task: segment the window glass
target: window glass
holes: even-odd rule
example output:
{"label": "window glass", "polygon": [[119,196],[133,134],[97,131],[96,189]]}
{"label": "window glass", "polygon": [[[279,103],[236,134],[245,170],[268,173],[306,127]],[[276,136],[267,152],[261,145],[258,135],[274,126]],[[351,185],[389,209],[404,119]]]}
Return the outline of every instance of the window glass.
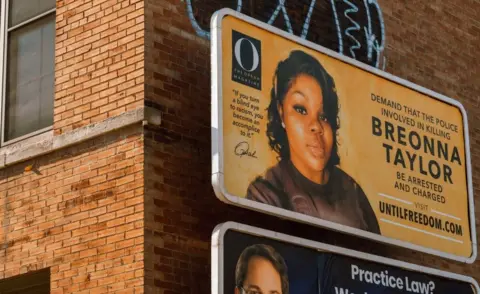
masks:
{"label": "window glass", "polygon": [[11,27],[21,23],[27,20],[51,9],[55,8],[55,0],[9,0],[9,27]]}
{"label": "window glass", "polygon": [[10,32],[8,40],[7,93],[5,115],[5,141],[11,140],[35,131],[53,125],[54,55],[55,15],[53,14]]}
{"label": "window glass", "polygon": [[48,268],[37,271],[27,273],[5,279],[0,280],[0,294],[50,294],[50,269]]}

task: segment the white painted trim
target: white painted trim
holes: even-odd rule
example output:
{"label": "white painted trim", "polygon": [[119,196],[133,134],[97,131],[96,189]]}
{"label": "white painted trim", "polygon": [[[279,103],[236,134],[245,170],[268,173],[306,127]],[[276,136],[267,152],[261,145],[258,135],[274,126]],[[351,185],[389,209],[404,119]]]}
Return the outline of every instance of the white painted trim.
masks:
{"label": "white painted trim", "polygon": [[8,19],[7,15],[8,7],[8,1],[0,1],[0,64],[0,125],[0,147],[4,140],[5,104],[6,91],[7,61],[7,35]]}
{"label": "white painted trim", "polygon": [[53,125],[48,127],[47,127],[21,136],[11,140],[2,143],[1,147],[3,147],[14,144],[19,142],[28,140],[29,138],[36,137],[41,134],[46,133],[52,130],[53,130]]}
{"label": "white painted trim", "polygon": [[52,8],[52,9],[46,11],[32,17],[20,23],[15,25],[16,26],[10,27],[6,30],[9,32],[10,32],[19,28],[23,26],[25,26],[31,23],[55,12],[56,10],[56,8]]}
{"label": "white painted trim", "polygon": [[480,294],[480,288],[476,280],[471,277],[427,267],[362,252],[300,238],[280,233],[234,222],[226,222],[216,226],[212,235],[211,258],[211,272],[212,294],[224,294],[224,254],[228,248],[225,248],[224,236],[228,230],[249,234],[255,236],[262,237],[319,251],[341,255],[353,258],[365,260],[389,266],[397,267],[405,270],[434,276],[438,278],[453,280],[460,282],[468,283],[473,287],[475,294]]}
{"label": "white painted trim", "polygon": [[[470,149],[467,114],[462,104],[458,101],[385,72],[381,70],[291,34],[228,8],[224,8],[213,14],[211,21],[211,98],[212,168],[212,185],[218,199],[226,203],[246,208],[290,220],[326,228],[342,232],[383,243],[395,245],[470,264],[476,260],[477,254],[477,240],[475,222]],[[222,86],[222,19],[228,15],[232,16],[284,38],[354,66],[375,75],[411,89],[458,108],[462,114],[464,125],[466,168],[470,229],[472,245],[472,255],[468,257],[459,256],[392,238],[317,218],[228,194],[224,185],[223,123]]]}

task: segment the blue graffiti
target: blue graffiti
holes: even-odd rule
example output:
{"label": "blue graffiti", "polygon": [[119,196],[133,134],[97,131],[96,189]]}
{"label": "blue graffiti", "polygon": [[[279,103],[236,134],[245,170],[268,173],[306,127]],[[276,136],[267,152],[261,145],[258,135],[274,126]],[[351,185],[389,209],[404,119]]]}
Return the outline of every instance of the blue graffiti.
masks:
{"label": "blue graffiti", "polygon": [[[386,59],[383,55],[382,65],[380,62],[385,46],[385,28],[381,8],[376,0],[364,0],[365,9],[367,16],[367,25],[364,29],[367,49],[367,58],[370,63],[373,62],[373,53],[376,52],[376,58],[374,64],[375,67],[385,69]],[[355,36],[350,33],[353,31],[358,31],[362,28],[358,23],[351,18],[351,14],[358,13],[359,9],[355,4],[347,0],[342,1],[347,4],[349,8],[345,10],[344,15],[350,22],[350,26],[345,29],[343,34],[351,39],[355,43],[349,49],[350,55],[352,58],[356,58],[354,51],[361,48],[361,43]],[[337,30],[339,49],[339,54],[344,54],[343,39],[342,31],[335,3],[336,0],[331,0],[332,9],[334,13],[335,23]],[[373,32],[371,12],[372,5],[379,18],[380,30],[380,44],[377,36]]]}
{"label": "blue graffiti", "polygon": [[[349,57],[358,59],[356,53],[364,46],[366,49],[366,56],[369,64],[373,65],[378,68],[385,68],[386,58],[382,55],[385,48],[385,28],[381,8],[376,0],[363,0],[364,7],[367,18],[366,24],[361,24],[355,20],[355,16],[359,13],[360,8],[352,2],[348,0],[330,0],[334,21],[334,25],[337,31],[338,47],[338,52],[343,55],[346,48]],[[283,16],[285,22],[286,30],[290,33],[294,34],[293,27],[285,5],[287,0],[278,0],[277,5],[268,19],[267,24],[273,24],[280,14]],[[210,39],[210,31],[202,29],[195,17],[192,5],[192,0],[186,0],[188,16],[192,25],[199,37]],[[308,35],[316,0],[311,0],[307,14],[304,21],[300,35],[301,38],[306,39]],[[378,15],[378,20],[374,23],[380,25],[380,30],[379,35],[375,35],[372,18],[372,14]],[[236,11],[241,13],[242,9],[242,0],[237,0]],[[343,29],[339,15],[342,15],[348,21]],[[338,3],[347,5],[342,14]],[[344,38],[350,39],[350,45],[345,48],[345,42]],[[360,31],[364,32],[364,40],[360,38]]]}
{"label": "blue graffiti", "polygon": [[304,39],[307,37],[310,24],[311,18],[312,13],[313,15],[313,9],[315,5],[316,1],[317,0],[313,0],[310,5],[308,13],[303,26],[302,32],[303,33],[299,36]]}
{"label": "blue graffiti", "polygon": [[291,25],[290,20],[285,7],[285,0],[279,0],[278,3],[277,7],[274,12],[270,18],[267,22],[267,23],[271,25],[275,20],[277,17],[280,10],[282,10],[285,21],[287,28],[287,30],[288,32],[293,34],[293,30]]}
{"label": "blue graffiti", "polygon": [[[375,67],[379,68],[380,58],[384,49],[385,43],[385,30],[384,25],[383,18],[379,4],[376,0],[364,0],[365,8],[367,12],[368,22],[368,28],[364,28],[367,41],[367,56],[369,61],[372,61],[373,53],[374,49],[376,52],[376,58]],[[381,43],[379,44],[377,37],[372,31],[372,23],[369,5],[373,5],[377,11],[380,19],[379,23],[381,28]],[[383,65],[383,70],[385,67],[386,61],[384,56]]]}
{"label": "blue graffiti", "polygon": [[349,51],[350,51],[351,57],[356,58],[355,54],[355,50],[360,49],[361,47],[361,43],[357,40],[355,36],[350,33],[353,31],[360,31],[361,27],[351,16],[350,14],[355,14],[359,11],[358,7],[349,1],[347,0],[343,0],[343,2],[347,4],[349,8],[345,10],[344,15],[350,22],[351,26],[345,29],[345,35],[351,39],[354,43],[354,45],[350,46]]}
{"label": "blue graffiti", "polygon": [[337,30],[337,35],[339,44],[338,45],[339,48],[338,51],[341,54],[343,54],[343,42],[342,33],[340,27],[340,22],[337,16],[338,16],[335,3],[335,0],[330,0],[333,12],[335,23]]}
{"label": "blue graffiti", "polygon": [[[190,21],[198,36],[205,38],[210,39],[210,32],[202,29],[198,23],[194,15],[193,10],[192,4],[192,0],[186,0],[187,4],[187,11]],[[236,10],[237,12],[241,12],[242,6],[242,0],[237,0],[237,6]]]}

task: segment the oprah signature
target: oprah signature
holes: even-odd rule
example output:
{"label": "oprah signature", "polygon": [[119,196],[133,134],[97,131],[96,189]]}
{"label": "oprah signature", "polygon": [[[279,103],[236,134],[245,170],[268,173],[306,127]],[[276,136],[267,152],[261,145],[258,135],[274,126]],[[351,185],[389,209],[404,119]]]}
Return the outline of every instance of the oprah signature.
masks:
{"label": "oprah signature", "polygon": [[256,151],[251,151],[249,150],[250,148],[249,144],[247,142],[243,141],[243,142],[238,143],[235,148],[235,155],[239,156],[240,157],[246,156],[254,158],[257,158],[256,153]]}

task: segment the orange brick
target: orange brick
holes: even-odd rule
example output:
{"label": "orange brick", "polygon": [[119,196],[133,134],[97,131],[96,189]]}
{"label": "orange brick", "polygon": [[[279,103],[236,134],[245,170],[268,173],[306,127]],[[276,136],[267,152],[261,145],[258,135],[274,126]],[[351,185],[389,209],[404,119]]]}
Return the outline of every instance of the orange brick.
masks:
{"label": "orange brick", "polygon": [[140,236],[142,236],[144,232],[144,230],[143,225],[141,228],[129,231],[125,233],[125,238],[128,239]]}
{"label": "orange brick", "polygon": [[109,228],[119,226],[124,224],[125,223],[125,219],[123,218],[117,218],[113,220],[107,222],[107,225]]}
{"label": "orange brick", "polygon": [[81,251],[80,250],[79,257],[82,258],[83,258],[95,255],[97,254],[97,249],[95,248],[91,249],[89,249]]}

